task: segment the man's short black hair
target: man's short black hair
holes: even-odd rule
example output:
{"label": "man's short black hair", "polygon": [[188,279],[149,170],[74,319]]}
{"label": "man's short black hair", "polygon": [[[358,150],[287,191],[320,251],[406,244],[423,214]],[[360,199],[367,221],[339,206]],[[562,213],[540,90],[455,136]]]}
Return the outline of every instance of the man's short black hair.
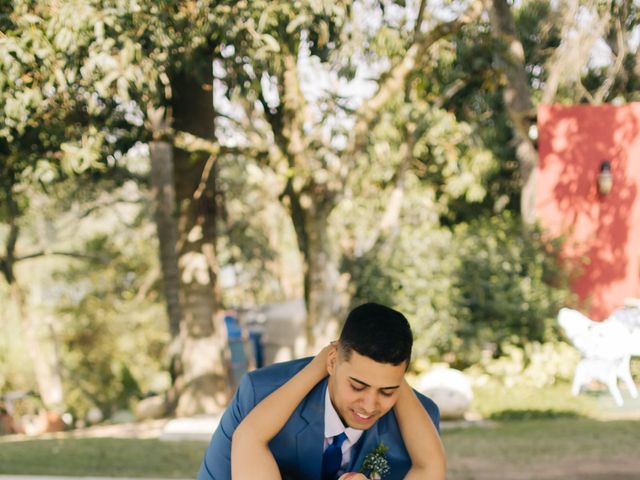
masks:
{"label": "man's short black hair", "polygon": [[386,306],[375,303],[366,303],[353,309],[347,317],[339,339],[339,348],[344,357],[349,359],[351,351],[355,351],[359,354],[367,357],[379,363],[398,365],[405,362],[409,365],[413,340],[409,324],[405,316],[399,312]]}

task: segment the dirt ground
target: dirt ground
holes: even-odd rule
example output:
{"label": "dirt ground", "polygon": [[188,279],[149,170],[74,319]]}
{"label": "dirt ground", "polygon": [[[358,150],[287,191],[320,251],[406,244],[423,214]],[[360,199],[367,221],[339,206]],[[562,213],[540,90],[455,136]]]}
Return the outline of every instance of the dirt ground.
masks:
{"label": "dirt ground", "polygon": [[15,434],[3,437],[0,436],[0,441],[13,441],[43,439],[70,438],[159,438],[168,419],[158,419],[139,422],[108,425],[100,425],[76,429],[68,431],[42,434],[35,436],[30,436],[22,434]]}
{"label": "dirt ground", "polygon": [[525,472],[515,470],[504,465],[498,466],[494,464],[476,460],[464,460],[451,467],[446,479],[451,480],[565,480],[640,480],[640,458],[628,458],[626,459],[617,459],[613,462],[609,461],[586,461],[582,458],[579,463],[572,461],[558,461],[552,464],[546,463]]}

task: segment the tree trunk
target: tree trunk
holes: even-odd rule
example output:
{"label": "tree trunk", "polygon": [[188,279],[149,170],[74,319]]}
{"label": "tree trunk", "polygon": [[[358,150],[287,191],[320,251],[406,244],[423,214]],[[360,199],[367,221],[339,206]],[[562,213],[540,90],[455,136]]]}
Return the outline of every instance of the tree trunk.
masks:
{"label": "tree trunk", "polygon": [[305,219],[308,241],[308,248],[305,254],[305,298],[307,309],[306,335],[309,348],[313,351],[333,340],[337,339],[339,332],[339,315],[341,308],[341,293],[339,287],[339,273],[331,251],[328,235],[328,212],[321,212],[317,214],[309,212]]}
{"label": "tree trunk", "polygon": [[504,46],[504,50],[498,59],[504,71],[507,83],[504,93],[504,99],[508,114],[513,126],[514,136],[516,147],[516,156],[519,163],[522,188],[520,206],[522,219],[525,225],[532,225],[535,221],[535,193],[536,169],[538,154],[535,146],[528,134],[535,121],[535,111],[533,107],[525,67],[524,49],[521,42],[517,35],[514,19],[508,3],[504,0],[493,0],[490,10],[490,14],[493,34]]}
{"label": "tree trunk", "polygon": [[[177,244],[180,293],[183,316],[180,326],[181,362],[181,373],[176,382],[179,393],[176,411],[179,416],[218,412],[226,404],[229,394],[229,377],[226,333],[220,309],[220,294],[217,287],[218,267],[216,253],[216,205],[215,172],[211,165],[214,159],[204,153],[189,153],[174,147],[175,169],[175,190],[178,209],[178,240]],[[191,77],[178,77],[172,83],[174,93],[173,112],[176,129],[188,132],[203,138],[213,138],[213,125],[214,115],[209,81],[198,82]]]}
{"label": "tree trunk", "polygon": [[43,342],[39,334],[43,329],[44,325],[39,325],[29,310],[25,293],[14,276],[10,286],[11,296],[18,310],[25,340],[25,344],[31,358],[39,393],[42,401],[47,409],[60,409],[63,405],[63,391],[62,382],[52,347]]}
{"label": "tree trunk", "polygon": [[19,283],[15,273],[16,247],[20,231],[17,222],[20,212],[19,208],[14,199],[12,187],[8,186],[6,190],[6,205],[8,214],[9,232],[6,239],[5,248],[5,256],[0,258],[0,271],[9,285],[11,298],[15,302],[23,332],[26,346],[30,355],[40,396],[45,406],[49,409],[59,408],[63,406],[63,392],[62,381],[54,348],[48,348],[38,334],[40,330],[36,320],[32,315],[29,309],[26,295]]}
{"label": "tree trunk", "polygon": [[183,311],[180,333],[182,373],[179,384],[180,393],[176,413],[180,415],[190,415],[198,413],[214,413],[227,403],[228,396],[228,376],[226,348],[226,331],[219,313],[220,297],[216,284],[218,273],[215,250],[215,207],[211,185],[200,199],[192,198],[203,168],[203,161],[192,162],[182,153],[176,165],[176,189],[179,208],[179,256],[180,286]]}
{"label": "tree trunk", "polygon": [[174,172],[173,150],[171,144],[165,141],[151,141],[150,145],[151,173],[150,177],[154,207],[154,218],[156,225],[159,242],[159,252],[167,311],[169,320],[169,329],[171,337],[169,351],[169,369],[172,380],[172,387],[168,393],[167,406],[169,412],[175,411],[180,393],[179,387],[181,383],[182,368],[181,353],[183,349],[181,344],[180,325],[182,318],[182,309],[180,303],[180,274],[178,264],[176,202]]}
{"label": "tree trunk", "polygon": [[172,146],[168,142],[154,141],[149,143],[151,162],[151,179],[152,195],[154,202],[154,215],[159,241],[161,266],[169,320],[170,332],[173,339],[179,335],[179,327],[182,314],[179,299],[179,282],[178,259],[176,248],[177,244],[177,232],[175,187],[173,174],[174,167]]}
{"label": "tree trunk", "polygon": [[339,323],[349,303],[346,286],[340,274],[331,248],[329,236],[329,216],[335,205],[332,194],[328,192],[323,193],[317,192],[313,200],[301,203],[301,199],[305,194],[296,193],[290,182],[286,190],[290,212],[303,261],[304,275],[304,293],[307,315],[305,327],[305,339],[308,352],[313,353],[330,341],[337,339],[339,332]]}

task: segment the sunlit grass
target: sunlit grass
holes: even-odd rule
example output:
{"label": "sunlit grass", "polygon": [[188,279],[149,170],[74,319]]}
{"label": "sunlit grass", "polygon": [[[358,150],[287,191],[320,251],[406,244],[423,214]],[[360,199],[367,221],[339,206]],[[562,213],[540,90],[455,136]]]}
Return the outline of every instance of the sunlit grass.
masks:
{"label": "sunlit grass", "polygon": [[204,442],[167,442],[151,439],[80,438],[29,440],[12,442],[4,440],[0,444],[0,474],[12,474],[92,476],[190,478],[195,478],[206,446]]}
{"label": "sunlit grass", "polygon": [[[594,391],[573,398],[566,383],[542,389],[489,385],[475,389],[474,411],[487,421],[477,423],[471,422],[460,427],[449,425],[442,429],[449,465],[448,480],[503,478],[510,479],[575,479],[587,477],[591,479],[633,479],[640,470],[640,458],[636,454],[640,429],[640,400],[631,401],[624,390],[625,407],[616,407],[606,391]],[[168,442],[146,439],[86,438],[16,440],[10,437],[0,437],[0,474],[11,474],[178,478],[195,478],[206,446],[206,442]],[[624,414],[628,420],[612,420]]]}
{"label": "sunlit grass", "polygon": [[[596,473],[587,478],[607,479],[607,471],[618,479],[638,477],[624,475],[623,467],[636,472],[640,466],[631,464],[637,461],[637,443],[640,421],[601,421],[579,417],[573,418],[541,419],[503,422],[496,421],[476,426],[443,429],[443,439],[447,453],[449,469],[448,480],[459,480],[470,478],[537,478],[584,478],[584,468],[595,469]],[[71,438],[50,440],[0,441],[0,474],[32,474],[93,476],[179,478],[195,478],[206,444],[202,442],[161,442],[157,440],[113,439],[84,439]]]}
{"label": "sunlit grass", "polygon": [[612,397],[604,385],[593,384],[576,396],[571,395],[571,385],[566,382],[562,382],[542,388],[538,388],[531,386],[514,386],[509,388],[496,382],[492,382],[482,387],[474,387],[474,399],[471,410],[477,416],[487,419],[517,419],[573,417],[585,417],[601,420],[631,419],[640,420],[640,398],[633,399],[622,382],[618,382],[625,405],[620,406],[616,405]]}
{"label": "sunlit grass", "polygon": [[585,394],[575,397],[570,394],[570,385],[563,383],[541,388],[537,388],[530,386],[514,386],[510,388],[494,383],[485,386],[474,388],[474,400],[472,406],[472,410],[483,418],[498,418],[502,419],[513,418],[553,418],[566,416],[570,417],[574,416],[598,417],[601,408],[597,396],[593,394]]}
{"label": "sunlit grass", "polygon": [[640,421],[602,421],[586,418],[559,418],[501,422],[494,422],[481,426],[443,430],[443,439],[447,453],[449,469],[448,479],[484,478],[509,479],[536,479],[553,478],[565,480],[583,478],[596,479],[629,479],[638,478],[637,473],[640,468],[640,460],[637,456]]}

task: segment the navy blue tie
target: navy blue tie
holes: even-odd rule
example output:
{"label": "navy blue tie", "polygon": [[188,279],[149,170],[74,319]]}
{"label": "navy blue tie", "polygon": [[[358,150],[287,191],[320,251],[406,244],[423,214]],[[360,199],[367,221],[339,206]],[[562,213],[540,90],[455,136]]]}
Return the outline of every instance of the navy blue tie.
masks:
{"label": "navy blue tie", "polygon": [[323,455],[322,466],[322,480],[335,480],[336,478],[342,462],[342,451],[341,446],[347,438],[346,433],[344,432],[334,437],[333,438],[333,442],[328,446]]}

